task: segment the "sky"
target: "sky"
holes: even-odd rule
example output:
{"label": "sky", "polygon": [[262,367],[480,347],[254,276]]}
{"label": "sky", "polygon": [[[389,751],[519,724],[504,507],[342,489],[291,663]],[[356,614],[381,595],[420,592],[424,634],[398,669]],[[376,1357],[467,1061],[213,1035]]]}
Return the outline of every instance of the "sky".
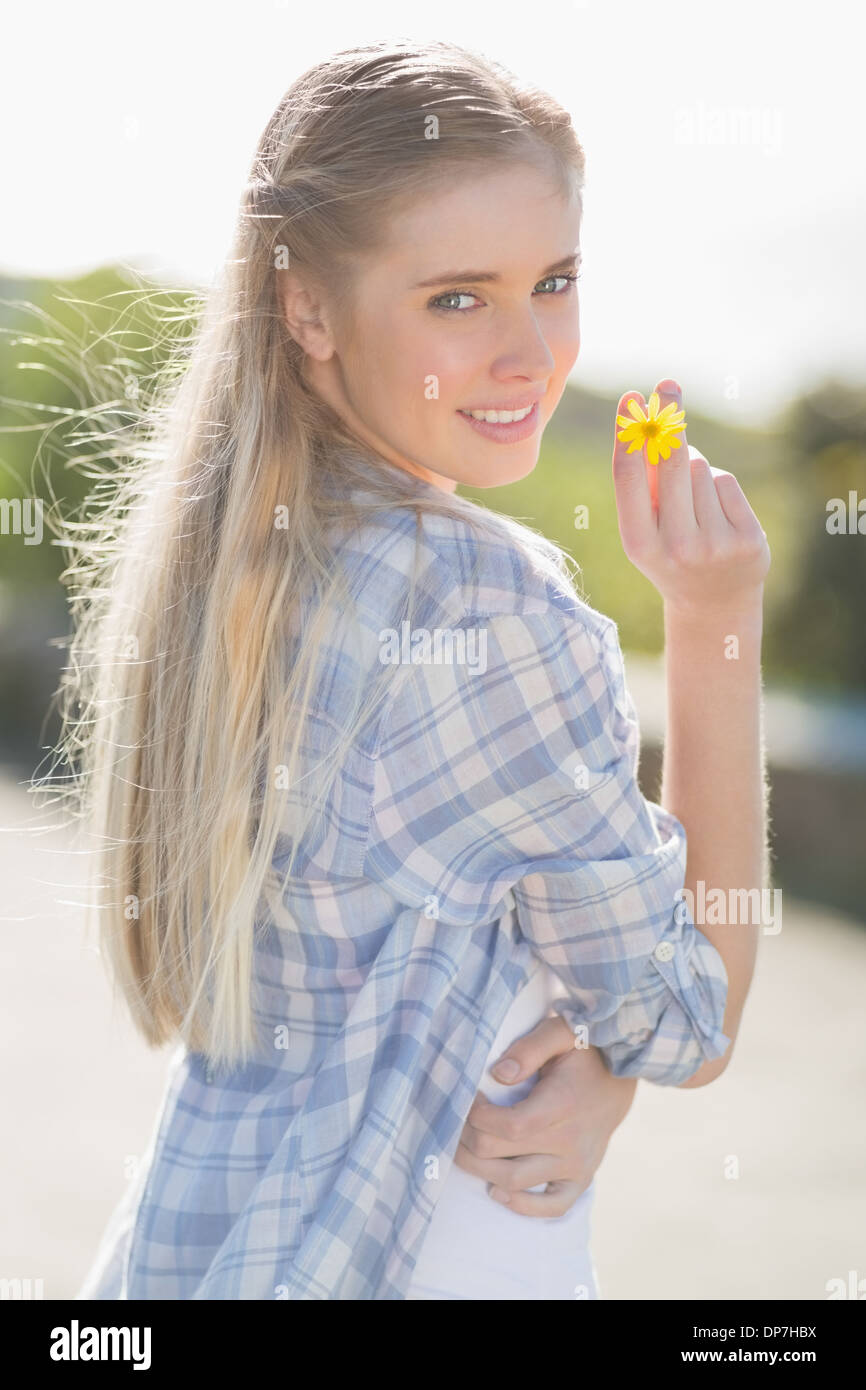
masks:
{"label": "sky", "polygon": [[866,8],[849,0],[798,0],[674,0],[656,7],[633,0],[565,0],[528,6],[443,0],[430,7],[374,0],[303,4],[293,0],[149,0],[146,4],[32,1],[4,19],[5,59],[0,94],[0,181],[5,209],[0,232],[0,274],[68,276],[111,259],[137,265],[161,279],[208,285],[226,253],[240,191],[261,130],[296,75],[337,49],[387,36],[446,38],[482,51],[553,94],[569,111],[586,156],[580,295],[582,344],[572,379],[596,390],[649,392],[658,379],[671,375],[684,386],[684,403],[733,421],[761,423],[798,393],[833,375],[866,383],[866,178],[863,62]]}

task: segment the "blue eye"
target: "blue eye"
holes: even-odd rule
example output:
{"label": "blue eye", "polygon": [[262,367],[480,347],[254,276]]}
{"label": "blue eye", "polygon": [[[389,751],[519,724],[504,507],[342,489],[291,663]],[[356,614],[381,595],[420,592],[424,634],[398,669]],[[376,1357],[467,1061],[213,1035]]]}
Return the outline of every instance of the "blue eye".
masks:
{"label": "blue eye", "polygon": [[[461,309],[441,303],[440,301],[462,296],[473,297],[475,292],[465,289],[456,289],[439,294],[428,302],[428,307],[438,312],[465,314],[473,309]],[[577,280],[581,278],[581,271],[548,276],[538,283],[542,285],[557,280],[565,282],[563,289],[556,291],[549,297],[558,297],[569,293]]]}

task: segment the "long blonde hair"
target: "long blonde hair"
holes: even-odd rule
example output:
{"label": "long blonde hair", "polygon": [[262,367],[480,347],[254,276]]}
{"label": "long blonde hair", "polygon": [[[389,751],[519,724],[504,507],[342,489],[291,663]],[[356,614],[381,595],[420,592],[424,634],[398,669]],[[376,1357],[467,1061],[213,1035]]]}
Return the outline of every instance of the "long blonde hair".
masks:
{"label": "long blonde hair", "polygon": [[[549,95],[524,85],[498,64],[450,43],[397,40],[340,51],[301,75],[287,91],[261,137],[240,206],[232,250],[186,346],[178,346],[160,390],[140,407],[138,425],[107,490],[102,479],[97,518],[77,519],[64,540],[72,559],[64,574],[76,623],[60,691],[63,732],[55,753],[74,770],[68,786],[78,813],[97,839],[94,855],[101,951],[142,1035],[152,1047],[180,1038],[215,1064],[245,1064],[256,1049],[252,987],[255,921],[278,837],[292,833],[285,879],[360,726],[387,687],[358,687],[330,753],[290,812],[284,787],[295,788],[323,636],[352,600],[328,543],[332,523],[356,527],[382,507],[435,510],[522,546],[547,573],[570,582],[570,556],[529,527],[436,488],[419,489],[417,478],[367,451],[310,389],[302,376],[304,353],[288,331],[278,298],[279,252],[337,299],[351,295],[357,253],[376,250],[389,211],[465,168],[523,157],[547,162],[568,191],[582,191],[584,157],[567,113]],[[304,627],[291,632],[304,594],[313,596]]]}

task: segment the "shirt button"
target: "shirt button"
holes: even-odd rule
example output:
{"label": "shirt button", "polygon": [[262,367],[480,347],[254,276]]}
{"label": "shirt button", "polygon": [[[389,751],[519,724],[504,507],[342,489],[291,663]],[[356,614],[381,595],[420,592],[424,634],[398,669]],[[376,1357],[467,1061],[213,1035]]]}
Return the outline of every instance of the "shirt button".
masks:
{"label": "shirt button", "polygon": [[675,954],[675,948],[674,943],[663,941],[658,944],[653,953],[657,960],[665,962],[670,960]]}

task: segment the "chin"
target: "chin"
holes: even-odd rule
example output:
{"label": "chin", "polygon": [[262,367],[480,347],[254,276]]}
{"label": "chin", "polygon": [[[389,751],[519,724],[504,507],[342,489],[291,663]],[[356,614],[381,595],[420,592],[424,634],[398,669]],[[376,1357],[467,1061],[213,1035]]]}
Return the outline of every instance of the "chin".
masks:
{"label": "chin", "polygon": [[467,466],[464,470],[465,475],[462,480],[468,486],[487,489],[501,487],[520,481],[530,475],[534,470],[538,461],[538,449],[520,459],[503,460],[498,467],[489,463],[479,466],[477,470]]}

